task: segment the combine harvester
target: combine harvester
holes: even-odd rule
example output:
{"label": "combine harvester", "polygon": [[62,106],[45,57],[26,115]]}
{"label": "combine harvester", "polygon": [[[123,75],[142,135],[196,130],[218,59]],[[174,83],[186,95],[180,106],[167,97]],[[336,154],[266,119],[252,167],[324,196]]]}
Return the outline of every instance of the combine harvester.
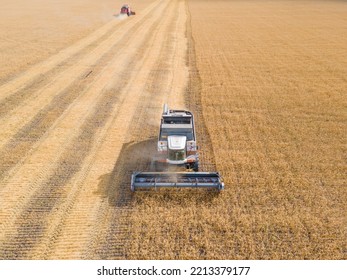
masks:
{"label": "combine harvester", "polygon": [[196,138],[193,113],[183,110],[169,110],[165,103],[161,120],[157,150],[159,155],[153,159],[154,164],[158,170],[158,166],[165,166],[170,168],[170,166],[180,166],[185,168],[185,172],[156,172],[133,172],[131,179],[131,190],[134,191],[141,189],[161,188],[165,187],[190,188],[203,188],[216,189],[219,191],[224,189],[224,184],[221,177],[218,172],[197,172],[199,167],[199,160],[196,142]]}
{"label": "combine harvester", "polygon": [[128,16],[135,15],[135,12],[131,10],[130,6],[128,4],[124,4],[121,8],[120,13],[120,15],[126,15]]}

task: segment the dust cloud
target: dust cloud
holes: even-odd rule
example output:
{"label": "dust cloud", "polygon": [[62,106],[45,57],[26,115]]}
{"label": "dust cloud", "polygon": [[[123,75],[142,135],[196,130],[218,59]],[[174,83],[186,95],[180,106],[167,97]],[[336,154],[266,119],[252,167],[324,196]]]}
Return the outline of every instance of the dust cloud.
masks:
{"label": "dust cloud", "polygon": [[119,20],[124,20],[128,18],[128,15],[124,14],[115,14],[114,17]]}

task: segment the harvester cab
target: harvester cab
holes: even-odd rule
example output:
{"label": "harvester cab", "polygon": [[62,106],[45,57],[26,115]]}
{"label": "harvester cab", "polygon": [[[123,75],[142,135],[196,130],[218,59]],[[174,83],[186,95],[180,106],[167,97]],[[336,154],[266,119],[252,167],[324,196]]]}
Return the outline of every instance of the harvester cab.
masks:
{"label": "harvester cab", "polygon": [[194,122],[194,118],[191,112],[183,110],[169,110],[167,105],[164,105],[163,113],[162,115],[158,140],[158,156],[155,160],[160,164],[183,166],[187,169],[190,169],[194,171],[198,171],[199,165],[199,160],[196,142]]}
{"label": "harvester cab", "polygon": [[[131,191],[142,189],[146,189],[168,187],[185,188],[211,188],[219,191],[224,189],[224,184],[221,177],[218,172],[197,172],[199,167],[199,161],[194,122],[194,117],[191,112],[184,110],[170,110],[165,103],[163,110],[160,126],[157,148],[158,155],[153,159],[156,168],[156,172],[133,172],[131,179]],[[168,167],[173,166],[181,166],[184,171],[176,172],[158,172],[158,166],[164,166]]]}

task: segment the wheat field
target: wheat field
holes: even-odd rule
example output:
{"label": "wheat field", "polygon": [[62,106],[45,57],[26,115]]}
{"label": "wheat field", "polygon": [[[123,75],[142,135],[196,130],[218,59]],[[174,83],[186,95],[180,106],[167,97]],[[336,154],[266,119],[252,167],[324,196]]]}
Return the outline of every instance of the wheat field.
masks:
{"label": "wheat field", "polygon": [[223,243],[225,252],[219,252],[218,256],[226,255],[233,258],[292,259],[313,259],[346,258],[346,212],[346,135],[347,43],[345,34],[347,5],[343,1],[217,1],[218,10],[212,10],[209,1],[189,1],[192,21],[192,34],[195,41],[196,65],[200,75],[201,103],[204,118],[211,140],[217,168],[224,175],[228,189],[218,201],[219,216],[223,216],[224,220],[216,219],[216,227],[228,237]]}
{"label": "wheat field", "polygon": [[[0,62],[2,66],[0,79],[0,259],[347,259],[347,164],[346,160],[347,110],[347,3],[343,1],[238,0],[134,0],[131,4],[137,15],[121,19],[116,16],[122,3],[111,1],[78,0],[57,2],[34,0],[31,4],[0,0],[3,8],[0,12]],[[166,190],[131,193],[130,178],[133,171],[149,169],[152,156],[155,151],[161,111],[164,102],[173,108],[191,110],[195,116],[202,171],[219,171],[223,177],[226,189],[221,192],[198,190]]]}

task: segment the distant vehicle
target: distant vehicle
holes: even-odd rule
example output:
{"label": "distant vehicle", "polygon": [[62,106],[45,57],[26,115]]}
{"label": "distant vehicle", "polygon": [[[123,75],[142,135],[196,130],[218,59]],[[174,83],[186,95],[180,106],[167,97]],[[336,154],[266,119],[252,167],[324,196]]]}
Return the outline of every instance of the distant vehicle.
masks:
{"label": "distant vehicle", "polygon": [[129,5],[127,4],[125,4],[121,7],[120,14],[127,14],[128,16],[133,15],[135,15],[135,12],[133,11],[131,11],[131,9]]}

